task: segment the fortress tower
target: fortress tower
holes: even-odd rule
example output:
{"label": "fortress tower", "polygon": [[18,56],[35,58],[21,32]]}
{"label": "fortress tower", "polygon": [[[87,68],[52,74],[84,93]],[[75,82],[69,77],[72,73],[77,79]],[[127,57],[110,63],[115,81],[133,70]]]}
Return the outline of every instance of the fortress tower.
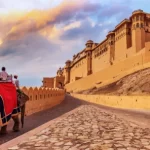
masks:
{"label": "fortress tower", "polygon": [[88,42],[87,40],[85,52],[86,53],[87,65],[87,75],[88,75],[92,74],[92,50],[93,42],[94,41],[90,40]]}
{"label": "fortress tower", "polygon": [[108,40],[108,48],[110,52],[110,59],[109,60],[111,65],[112,65],[114,60],[115,60],[115,32],[110,31],[107,36]]}
{"label": "fortress tower", "polygon": [[69,60],[66,61],[65,72],[65,84],[69,83],[70,81],[70,69],[71,61]]}
{"label": "fortress tower", "polygon": [[141,49],[145,47],[145,27],[147,22],[146,21],[146,14],[142,11],[144,10],[137,10],[133,12],[131,17],[132,23],[132,46],[135,47],[135,52],[139,52]]}

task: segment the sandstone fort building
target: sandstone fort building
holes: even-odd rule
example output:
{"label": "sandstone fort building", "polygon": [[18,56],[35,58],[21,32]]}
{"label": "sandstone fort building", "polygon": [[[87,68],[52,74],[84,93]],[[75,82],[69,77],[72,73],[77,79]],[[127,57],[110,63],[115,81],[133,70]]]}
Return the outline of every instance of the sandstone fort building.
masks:
{"label": "sandstone fort building", "polygon": [[[137,10],[131,13],[133,14],[127,19],[125,19],[121,22],[111,31],[107,34],[105,39],[100,43],[95,43],[91,40],[87,41],[84,49],[77,54],[73,56],[72,60],[67,60],[64,68],[58,70],[56,77],[52,78],[43,78],[43,86],[53,87],[57,87],[58,82],[63,82],[66,86],[67,89],[72,90],[81,90],[95,86],[104,81],[108,81],[112,82],[115,78],[119,74],[125,75],[128,71],[134,68],[140,67],[150,62],[150,15],[142,10]],[[82,88],[80,87],[82,83]]]}

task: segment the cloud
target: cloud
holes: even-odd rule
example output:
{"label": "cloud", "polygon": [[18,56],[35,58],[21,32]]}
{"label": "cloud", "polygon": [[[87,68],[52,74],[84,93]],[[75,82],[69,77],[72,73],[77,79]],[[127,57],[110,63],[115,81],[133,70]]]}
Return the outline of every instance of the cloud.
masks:
{"label": "cloud", "polygon": [[79,21],[77,21],[72,23],[68,25],[67,24],[64,28],[64,32],[65,31],[75,28],[79,28],[81,26],[81,22]]}
{"label": "cloud", "polygon": [[[98,13],[98,18],[99,18],[98,20],[102,22],[102,21],[107,20],[108,20],[108,17],[110,21],[111,20],[116,21],[113,23],[117,23],[117,24],[121,21],[126,18],[129,18],[130,14],[131,16],[132,10],[129,6],[129,5],[124,4],[120,3],[122,4],[115,2],[113,4],[108,7],[109,6],[105,5],[104,4],[103,9],[101,9]],[[130,3],[131,2],[127,3],[130,4]],[[124,10],[126,11],[123,11]]]}
{"label": "cloud", "polygon": [[[97,11],[99,7],[99,4],[92,4],[88,3],[84,0],[82,2],[78,0],[71,0],[73,1],[64,0],[61,4],[49,10],[34,10],[24,15],[16,22],[14,20],[14,23],[10,30],[7,33],[3,39],[3,41],[10,40],[15,40],[31,32],[35,32],[40,30],[48,26],[49,26],[53,27],[55,23],[56,24],[61,23],[73,18],[77,19],[78,15],[75,14],[82,13],[88,13]],[[10,25],[6,23],[6,24],[4,23],[6,27]]]}
{"label": "cloud", "polygon": [[105,23],[103,26],[100,26],[97,24],[93,26],[93,24],[89,21],[91,20],[86,19],[81,22],[79,27],[72,28],[68,30],[67,30],[60,36],[61,40],[74,40],[78,39],[79,41],[79,39],[85,41],[85,42],[90,39],[92,38],[92,40],[96,40],[99,39],[100,41],[100,38],[104,29],[106,28],[110,28],[111,26],[108,25],[108,27]]}
{"label": "cloud", "polygon": [[[38,56],[43,54],[50,53],[48,52],[54,53],[54,51],[53,49],[49,49],[50,47],[53,48],[52,47],[56,49],[56,46],[51,42],[44,37],[40,35],[37,33],[31,33],[24,36],[24,37],[14,41],[7,41],[4,43],[3,44],[0,49],[0,56],[12,56],[10,57],[17,56],[23,57],[27,56],[28,58],[28,56],[32,57],[34,54],[34,56]],[[57,49],[59,49],[58,47],[57,45]]]}
{"label": "cloud", "polygon": [[[104,4],[100,3],[96,8],[95,12],[98,12],[90,15],[84,14],[84,18],[80,17],[78,17],[78,25],[80,21],[80,25],[76,26],[75,26],[72,28],[67,28],[69,29],[64,31],[60,36],[61,40],[74,40],[79,39],[85,42],[90,39],[94,40],[94,41],[98,42],[102,40],[106,37],[108,31],[113,30],[117,24],[123,20],[123,19],[127,18],[131,15],[132,11],[132,10],[127,3],[126,5],[124,0],[120,2],[121,1],[112,2],[112,0],[106,0],[106,3]],[[65,26],[64,29],[68,27],[68,26],[72,26],[73,23],[69,23],[71,24]],[[129,5],[131,1],[128,1],[128,3]],[[112,4],[113,5],[110,5],[110,1]],[[122,11],[122,10],[126,10],[127,11]]]}

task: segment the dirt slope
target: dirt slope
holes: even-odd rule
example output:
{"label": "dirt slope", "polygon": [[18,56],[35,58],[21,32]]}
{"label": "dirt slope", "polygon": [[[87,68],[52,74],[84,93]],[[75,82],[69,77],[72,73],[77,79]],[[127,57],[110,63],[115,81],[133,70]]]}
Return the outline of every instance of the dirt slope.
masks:
{"label": "dirt slope", "polygon": [[150,68],[142,70],[141,70],[134,73],[126,76],[116,82],[113,83],[106,86],[100,88],[96,88],[96,87],[85,91],[81,91],[77,93],[84,94],[99,94],[116,95],[149,95],[150,93]]}

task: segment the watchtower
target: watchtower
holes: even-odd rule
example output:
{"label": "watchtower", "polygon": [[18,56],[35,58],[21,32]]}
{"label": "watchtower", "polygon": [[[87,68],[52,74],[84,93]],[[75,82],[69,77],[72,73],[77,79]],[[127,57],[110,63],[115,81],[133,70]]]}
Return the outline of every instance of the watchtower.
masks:
{"label": "watchtower", "polygon": [[93,41],[92,40],[88,40],[86,44],[85,43],[86,47],[85,52],[86,52],[87,64],[87,75],[93,74],[92,73],[92,51]]}
{"label": "watchtower", "polygon": [[145,47],[145,28],[144,30],[145,24],[145,12],[144,14],[143,10],[139,10],[141,9],[137,10],[133,12],[131,17],[132,21],[132,46],[135,47],[135,51],[136,53]]}
{"label": "watchtower", "polygon": [[110,63],[112,66],[114,59],[115,61],[115,32],[110,31],[107,36],[108,40],[108,46],[109,44],[108,48],[110,49]]}
{"label": "watchtower", "polygon": [[71,61],[69,60],[67,60],[65,64],[66,64],[65,69],[65,73],[66,71],[65,76],[65,84],[71,83],[70,82],[70,69]]}

